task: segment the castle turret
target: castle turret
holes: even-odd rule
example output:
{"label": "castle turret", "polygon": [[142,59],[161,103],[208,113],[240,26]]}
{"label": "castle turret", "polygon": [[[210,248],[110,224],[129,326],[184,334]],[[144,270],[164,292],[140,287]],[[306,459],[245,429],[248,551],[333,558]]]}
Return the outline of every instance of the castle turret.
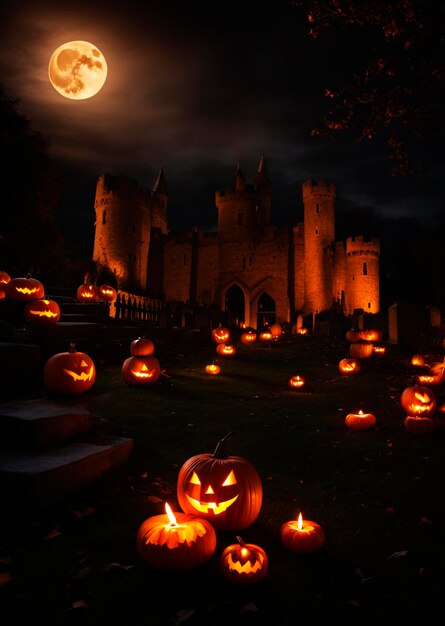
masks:
{"label": "castle turret", "polygon": [[304,242],[305,300],[304,311],[314,313],[330,309],[332,305],[333,280],[332,275],[332,250],[331,245],[334,241],[335,237],[334,211],[335,207],[335,185],[330,182],[307,180],[303,184],[304,222]]}
{"label": "castle turret", "polygon": [[360,308],[369,313],[378,313],[380,308],[379,297],[379,267],[380,245],[379,240],[375,238],[367,239],[361,236],[347,238],[346,243],[346,297],[349,315],[355,309]]}

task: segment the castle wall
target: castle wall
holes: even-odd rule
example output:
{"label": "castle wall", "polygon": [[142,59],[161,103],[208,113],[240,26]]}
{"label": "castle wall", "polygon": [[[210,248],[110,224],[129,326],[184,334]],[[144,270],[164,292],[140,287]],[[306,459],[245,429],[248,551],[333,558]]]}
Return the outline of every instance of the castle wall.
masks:
{"label": "castle wall", "polygon": [[303,182],[304,224],[304,249],[305,295],[304,312],[317,312],[330,309],[332,305],[332,257],[330,247],[335,238],[334,222],[335,187],[332,183],[321,181],[310,181]]}
{"label": "castle wall", "polygon": [[302,222],[293,228],[293,244],[294,284],[294,311],[302,311],[304,307],[305,291],[305,266],[304,237],[304,224]]}
{"label": "castle wall", "polygon": [[167,301],[173,301],[188,302],[190,297],[193,244],[193,238],[192,233],[185,233],[178,236],[172,236],[165,245],[164,254],[164,294]]}
{"label": "castle wall", "polygon": [[346,299],[346,256],[344,242],[335,242],[333,250],[333,286],[332,299],[341,309],[346,314],[348,313]]}
{"label": "castle wall", "polygon": [[228,189],[216,193],[215,198],[216,206],[218,210],[218,234],[221,240],[226,241],[236,241],[242,239],[250,238],[259,231],[261,232],[269,225],[270,203],[270,195],[261,193],[248,186],[244,191],[236,191]]}
{"label": "castle wall", "polygon": [[361,308],[368,313],[378,313],[380,309],[379,294],[379,266],[380,244],[379,240],[373,238],[368,240],[361,236],[347,238],[346,244],[346,282],[347,288],[346,293],[348,309],[350,314],[355,308]]}
{"label": "castle wall", "polygon": [[198,303],[202,305],[210,305],[214,304],[216,292],[218,288],[218,276],[220,263],[219,260],[219,252],[218,241],[216,233],[200,233],[199,240],[197,267],[197,295]]}

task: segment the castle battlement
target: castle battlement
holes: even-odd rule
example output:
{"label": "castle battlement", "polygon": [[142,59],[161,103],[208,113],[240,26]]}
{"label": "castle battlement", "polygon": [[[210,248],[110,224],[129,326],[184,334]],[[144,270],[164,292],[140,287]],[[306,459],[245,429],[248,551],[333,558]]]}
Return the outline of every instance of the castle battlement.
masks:
{"label": "castle battlement", "polygon": [[107,173],[99,177],[97,184],[97,188],[96,199],[104,201],[104,196],[113,196],[116,198],[121,198],[124,202],[148,203],[152,197],[152,193],[147,188],[143,187],[135,180],[124,175],[117,176]]}
{"label": "castle battlement", "polygon": [[304,201],[315,196],[319,196],[335,198],[336,192],[335,184],[329,181],[313,180],[307,180],[302,183],[303,197],[303,201]]}
{"label": "castle battlement", "polygon": [[350,255],[363,254],[367,254],[371,256],[379,256],[380,252],[380,243],[379,239],[375,238],[367,238],[363,236],[357,236],[353,237],[348,237],[346,240],[346,253],[349,257]]}

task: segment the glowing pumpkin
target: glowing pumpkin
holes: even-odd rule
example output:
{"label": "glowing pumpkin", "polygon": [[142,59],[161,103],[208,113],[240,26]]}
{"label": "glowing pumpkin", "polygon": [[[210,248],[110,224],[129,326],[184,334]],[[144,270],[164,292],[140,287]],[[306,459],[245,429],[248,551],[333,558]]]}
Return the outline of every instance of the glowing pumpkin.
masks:
{"label": "glowing pumpkin", "polygon": [[229,343],[220,343],[216,348],[216,352],[221,356],[227,357],[231,357],[235,355],[236,353],[236,349],[234,345]]}
{"label": "glowing pumpkin", "polygon": [[283,332],[281,325],[282,324],[276,323],[275,323],[271,325],[269,330],[271,334],[274,339],[278,339],[281,335]]}
{"label": "glowing pumpkin", "polygon": [[213,363],[211,364],[206,365],[205,370],[207,374],[212,375],[217,375],[220,373],[221,369],[222,368],[218,365]]}
{"label": "glowing pumpkin", "polygon": [[416,383],[420,385],[430,385],[432,386],[441,384],[442,380],[442,376],[438,374],[435,374],[432,373],[428,374],[421,374],[416,376]]}
{"label": "glowing pumpkin", "polygon": [[230,339],[230,332],[228,328],[223,327],[220,325],[219,327],[212,329],[211,333],[211,337],[214,342],[218,344],[227,343]]}
{"label": "glowing pumpkin", "polygon": [[367,330],[363,330],[361,333],[361,339],[372,342],[379,343],[382,341],[382,333],[380,330],[376,329],[371,329]]}
{"label": "glowing pumpkin", "polygon": [[49,325],[57,323],[60,318],[60,308],[57,302],[53,300],[41,299],[27,302],[24,308],[24,315],[26,320],[32,324],[41,325]]}
{"label": "glowing pumpkin", "polygon": [[144,386],[153,384],[158,381],[160,374],[160,365],[158,359],[152,356],[147,357],[143,356],[141,357],[131,356],[124,361],[121,372],[125,383],[130,386]]}
{"label": "glowing pumpkin", "polygon": [[177,495],[180,506],[186,513],[192,513],[210,521],[215,527],[223,531],[237,531],[248,527],[257,519],[262,505],[262,485],[261,480],[254,466],[247,460],[238,456],[229,456],[225,454],[224,445],[231,433],[219,442],[213,454],[207,453],[196,455],[187,460],[180,470],[177,483]]}
{"label": "glowing pumpkin", "polygon": [[9,283],[11,279],[8,273],[4,271],[0,271],[0,284],[5,284]]}
{"label": "glowing pumpkin", "polygon": [[0,283],[0,300],[2,300],[6,298],[6,284]]}
{"label": "glowing pumpkin", "polygon": [[272,340],[273,338],[272,334],[268,331],[264,331],[260,333],[259,337],[260,341],[267,342]]}
{"label": "glowing pumpkin", "polygon": [[379,356],[377,357],[381,357],[385,355],[386,353],[386,347],[384,346],[373,346],[373,354]]}
{"label": "glowing pumpkin", "polygon": [[444,362],[435,362],[430,365],[430,371],[432,375],[439,376],[443,381],[445,378],[445,357],[443,361]]}
{"label": "glowing pumpkin", "polygon": [[265,578],[268,570],[268,558],[264,549],[257,545],[249,543],[245,543],[241,537],[237,536],[238,543],[227,546],[224,550],[220,558],[220,569],[223,576],[229,581],[238,585],[249,585],[258,583]]}
{"label": "glowing pumpkin", "polygon": [[25,279],[20,277],[11,279],[6,285],[6,297],[11,300],[16,301],[29,301],[44,298],[44,288],[41,282],[32,278],[29,273]]}
{"label": "glowing pumpkin", "polygon": [[419,354],[415,354],[411,359],[411,363],[413,366],[420,367],[424,367],[425,365],[425,360],[423,355]]}
{"label": "glowing pumpkin", "polygon": [[243,333],[242,333],[240,338],[242,343],[244,344],[248,344],[252,343],[256,341],[257,337],[256,333],[253,331],[247,331]]}
{"label": "glowing pumpkin", "polygon": [[307,336],[309,333],[309,329],[305,327],[301,327],[296,331],[298,335]]}
{"label": "glowing pumpkin", "polygon": [[325,544],[325,534],[323,528],[318,524],[310,520],[303,519],[301,512],[297,520],[292,520],[284,523],[280,529],[280,538],[283,545],[290,551],[300,554],[307,554],[319,550]]}
{"label": "glowing pumpkin", "polygon": [[289,386],[293,389],[298,389],[302,388],[305,384],[305,382],[306,382],[304,378],[298,375],[293,375],[289,380]]}
{"label": "glowing pumpkin", "polygon": [[117,295],[116,291],[112,286],[106,285],[104,284],[99,287],[99,295],[100,299],[106,302],[112,302],[116,299],[116,295]]}
{"label": "glowing pumpkin", "polygon": [[95,366],[92,359],[86,354],[82,352],[77,352],[74,343],[71,343],[69,352],[64,352],[53,355],[45,364],[43,375],[45,388],[49,391],[58,394],[65,394],[74,395],[84,393],[92,387],[95,381],[96,373]]}
{"label": "glowing pumpkin", "polygon": [[154,354],[155,348],[153,341],[151,339],[144,337],[140,337],[131,342],[130,348],[130,354],[133,356],[151,356]]}
{"label": "glowing pumpkin", "polygon": [[358,331],[354,329],[349,329],[346,333],[346,339],[349,343],[353,343],[358,341],[363,338],[362,337],[361,331]]}
{"label": "glowing pumpkin", "polygon": [[345,424],[347,428],[354,430],[362,430],[372,428],[376,423],[376,419],[374,415],[370,413],[365,413],[361,410],[357,413],[351,413],[346,415],[345,420]]}
{"label": "glowing pumpkin", "polygon": [[340,360],[338,367],[341,374],[346,375],[354,375],[359,373],[361,369],[360,363],[357,359],[353,358],[345,358]]}
{"label": "glowing pumpkin", "polygon": [[412,416],[417,416],[428,417],[434,414],[436,406],[436,397],[432,390],[424,386],[418,385],[414,385],[407,388],[402,392],[400,400],[401,404],[407,415]]}
{"label": "glowing pumpkin", "polygon": [[351,357],[361,359],[365,359],[371,357],[373,352],[373,346],[371,342],[363,340],[360,340],[355,342],[351,343],[349,353]]}
{"label": "glowing pumpkin", "polygon": [[404,420],[404,425],[406,432],[413,434],[428,434],[432,432],[435,428],[435,424],[433,420],[429,417],[416,415],[415,416],[407,415]]}
{"label": "glowing pumpkin", "polygon": [[90,284],[85,283],[79,286],[77,290],[76,297],[79,302],[96,302],[99,298],[99,294],[97,286]]}
{"label": "glowing pumpkin", "polygon": [[217,541],[215,531],[209,522],[196,516],[179,512],[173,513],[166,503],[166,514],[153,516],[145,520],[140,526],[137,533],[136,543],[137,551],[144,560],[154,567],[161,570],[187,571],[197,568],[209,559],[214,553]]}

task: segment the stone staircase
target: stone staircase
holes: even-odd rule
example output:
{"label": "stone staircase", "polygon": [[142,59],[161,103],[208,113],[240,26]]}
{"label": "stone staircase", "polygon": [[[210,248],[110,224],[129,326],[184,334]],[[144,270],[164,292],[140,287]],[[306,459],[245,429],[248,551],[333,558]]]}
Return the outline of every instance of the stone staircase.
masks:
{"label": "stone staircase", "polygon": [[0,452],[0,488],[4,501],[14,510],[33,510],[60,504],[98,480],[107,473],[118,469],[127,461],[135,445],[131,438],[113,437],[94,432],[90,413],[84,408],[67,400],[59,402],[45,399],[32,399],[0,403],[0,430],[2,434]]}

